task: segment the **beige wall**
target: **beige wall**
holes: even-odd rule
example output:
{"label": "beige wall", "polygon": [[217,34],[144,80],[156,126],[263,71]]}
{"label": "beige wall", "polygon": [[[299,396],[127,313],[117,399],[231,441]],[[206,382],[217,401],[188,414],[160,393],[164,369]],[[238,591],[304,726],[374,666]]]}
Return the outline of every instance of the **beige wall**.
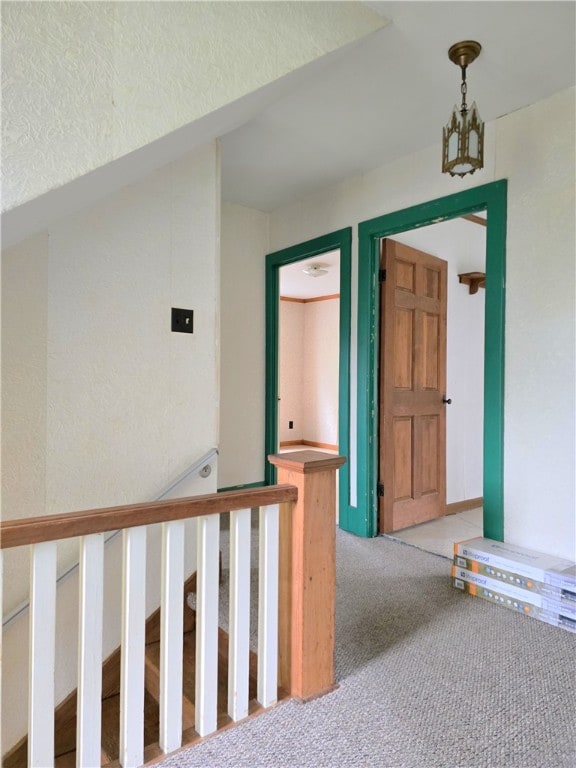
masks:
{"label": "beige wall", "polygon": [[[278,390],[280,400],[278,406],[278,436],[280,443],[291,440],[296,440],[300,441],[306,438],[304,417],[306,405],[303,391],[304,385],[305,314],[305,304],[298,302],[280,301],[279,310],[279,332],[278,341],[279,353]],[[293,421],[293,430],[289,429],[289,421]]]}
{"label": "beige wall", "polygon": [[48,255],[48,233],[44,232],[2,253],[2,443],[2,500],[5,516],[14,518],[45,513],[46,484],[47,379]]}
{"label": "beige wall", "polygon": [[[486,168],[462,181],[444,177],[438,171],[439,146],[435,146],[273,212],[270,233],[272,251],[369,218],[505,177],[509,182],[508,206],[505,407],[504,521],[506,541],[572,559],[576,558],[576,537],[574,469],[574,349],[574,145],[574,88],[487,125]],[[352,351],[352,409],[356,401],[355,346]],[[352,340],[355,345],[357,311],[354,306]],[[353,411],[351,441],[354,455],[355,415]],[[355,455],[351,456],[351,474],[355,476]],[[353,282],[353,298],[358,292]]]}
{"label": "beige wall", "polygon": [[[3,252],[3,289],[2,496],[4,520],[149,500],[218,441],[217,299],[219,208],[219,157],[213,143],[148,178],[146,182],[122,190],[106,202],[54,224],[49,231]],[[25,596],[25,564],[17,557],[15,563],[23,578],[6,578],[4,612],[8,612]],[[195,309],[195,332],[191,335],[170,332],[171,306]]]}
{"label": "beige wall", "polygon": [[338,445],[338,386],[339,364],[339,299],[305,303],[305,343],[303,349],[304,370],[303,375],[303,393],[305,406],[304,417],[304,438],[313,442],[325,443],[331,445]]}
{"label": "beige wall", "polygon": [[264,425],[265,313],[264,301],[265,285],[265,255],[268,251],[268,215],[242,206],[223,204],[222,209],[220,292],[222,311],[220,317],[220,373],[221,383],[218,488],[263,481],[264,472]]}
{"label": "beige wall", "polygon": [[[280,442],[299,440],[338,445],[338,386],[339,364],[339,299],[330,299],[310,302],[280,301],[279,326],[279,390],[280,396],[278,433]],[[293,430],[289,429],[289,421],[293,421]]]}
{"label": "beige wall", "polygon": [[[575,210],[574,199],[574,88],[498,120],[486,126],[486,168],[470,177],[455,180],[438,173],[439,146],[434,146],[367,174],[353,178],[271,213],[269,251],[275,251],[358,222],[498,179],[508,178],[508,237],[507,242],[505,424],[505,537],[508,542],[576,559],[574,415],[574,277]],[[353,502],[356,467],[355,455],[357,243],[355,231],[353,242],[351,400],[351,477]],[[252,371],[254,383],[263,379],[264,368]]]}
{"label": "beige wall", "polygon": [[[54,224],[49,231],[2,252],[2,463],[3,519],[64,512],[154,499],[190,465],[218,444],[219,367],[218,354],[220,189],[219,152],[214,142],[156,173],[142,183],[122,190],[105,202]],[[26,729],[27,611],[3,630],[3,749],[8,749]],[[78,590],[75,576],[61,582],[58,600],[57,646],[60,650],[56,676],[57,702],[76,686],[76,605],[66,600]],[[119,644],[119,537],[106,547],[104,654],[108,654]],[[19,550],[6,552],[4,566],[4,616],[28,597],[28,556]],[[148,612],[159,604],[159,539],[157,531],[149,536],[150,571],[146,591]],[[171,333],[170,318],[172,306],[194,309],[194,334]],[[71,539],[59,549],[59,572],[66,570],[77,560],[77,542]],[[187,487],[187,493],[210,493],[216,489],[216,465],[210,477]],[[187,537],[187,572],[195,566],[195,541],[192,529]]]}
{"label": "beige wall", "polygon": [[501,119],[497,125],[497,176],[509,179],[507,252],[508,256],[506,303],[505,530],[507,538],[515,543],[576,559],[575,406],[576,345],[575,332],[575,199],[575,89],[570,90]]}

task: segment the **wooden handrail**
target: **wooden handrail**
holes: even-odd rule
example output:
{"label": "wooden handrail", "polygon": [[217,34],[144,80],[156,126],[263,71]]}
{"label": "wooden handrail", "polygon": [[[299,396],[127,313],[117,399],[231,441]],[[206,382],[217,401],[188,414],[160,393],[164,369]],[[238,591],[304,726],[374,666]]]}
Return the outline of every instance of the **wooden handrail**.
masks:
{"label": "wooden handrail", "polygon": [[297,487],[290,485],[276,485],[253,489],[248,489],[169,500],[128,505],[6,521],[0,524],[0,549],[32,544],[170,521],[192,518],[278,503],[295,502],[298,497]]}

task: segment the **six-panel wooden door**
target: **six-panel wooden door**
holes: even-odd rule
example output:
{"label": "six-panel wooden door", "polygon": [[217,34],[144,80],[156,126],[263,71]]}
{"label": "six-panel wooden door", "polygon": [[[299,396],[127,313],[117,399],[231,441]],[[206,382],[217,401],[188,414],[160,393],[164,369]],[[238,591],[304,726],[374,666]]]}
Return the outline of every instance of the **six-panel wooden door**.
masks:
{"label": "six-panel wooden door", "polygon": [[390,239],[382,240],[381,268],[385,270],[380,292],[380,308],[379,497],[379,528],[381,533],[388,533],[445,515],[446,501],[446,421],[445,417],[447,278],[447,262]]}

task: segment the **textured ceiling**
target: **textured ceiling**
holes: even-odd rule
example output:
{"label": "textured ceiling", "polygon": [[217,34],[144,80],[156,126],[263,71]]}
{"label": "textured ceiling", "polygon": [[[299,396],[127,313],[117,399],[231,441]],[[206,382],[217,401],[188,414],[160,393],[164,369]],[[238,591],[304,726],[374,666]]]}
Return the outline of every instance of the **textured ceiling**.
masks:
{"label": "textured ceiling", "polygon": [[223,199],[267,211],[350,176],[360,174],[440,141],[441,130],[459,96],[460,72],[446,57],[449,46],[462,39],[476,39],[484,46],[481,55],[468,71],[470,100],[476,100],[483,120],[489,121],[538,101],[575,84],[575,6],[574,2],[371,2],[367,4],[392,22],[385,28],[368,36],[312,73],[308,79],[245,124],[222,137]]}
{"label": "textured ceiling", "polygon": [[2,210],[12,209],[148,145],[244,97],[382,27],[387,21],[362,3],[236,2],[46,2],[2,3]]}
{"label": "textured ceiling", "polygon": [[[268,211],[351,176],[365,173],[405,155],[439,143],[442,127],[459,95],[459,71],[446,57],[450,44],[468,38],[480,40],[484,50],[469,70],[469,95],[478,105],[485,122],[544,99],[575,84],[575,2],[410,2],[398,2],[370,2],[365,5],[383,17],[384,28],[324,56],[148,144],[2,214],[2,243],[6,246],[45,228],[50,222],[89,205],[191,151],[195,147],[220,136],[222,148],[223,198],[228,201]],[[34,176],[36,155],[25,152],[17,165],[28,181]],[[14,113],[20,116],[16,125],[37,133],[37,121],[22,122],[17,98],[13,98]],[[306,29],[313,40],[314,28]],[[3,103],[3,121],[8,122]],[[28,4],[6,4],[28,8]]]}

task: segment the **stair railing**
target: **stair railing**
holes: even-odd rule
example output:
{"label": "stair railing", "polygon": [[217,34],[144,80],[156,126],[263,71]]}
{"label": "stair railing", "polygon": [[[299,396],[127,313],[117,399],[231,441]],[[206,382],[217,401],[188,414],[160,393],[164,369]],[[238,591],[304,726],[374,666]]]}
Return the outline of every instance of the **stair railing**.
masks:
{"label": "stair railing", "polygon": [[345,459],[307,451],[269,458],[277,467],[281,485],[5,522],[0,527],[0,549],[22,546],[31,547],[30,653],[28,719],[28,765],[34,768],[54,766],[54,714],[56,565],[57,541],[78,536],[80,557],[76,766],[91,768],[107,761],[101,747],[101,694],[104,539],[106,531],[122,530],[123,550],[119,763],[124,768],[136,768],[144,764],[145,602],[146,526],[162,523],[162,564],[159,708],[159,753],[171,753],[183,745],[182,619],[184,546],[184,520],[197,519],[197,566],[195,738],[207,736],[217,730],[217,694],[219,547],[220,514],[230,513],[230,581],[228,715],[235,722],[248,716],[249,637],[251,509],[260,509],[257,698],[262,708],[270,707],[277,701],[279,685],[290,695],[305,701],[334,688],[333,657],[334,644],[335,472]]}
{"label": "stair railing", "polygon": [[[197,476],[204,478],[210,476],[212,469],[211,462],[218,454],[217,448],[212,448],[199,458],[177,477],[173,480],[152,500],[159,501],[168,498],[173,498],[179,496],[186,495],[185,491],[187,483]],[[6,627],[26,610],[29,606],[29,601],[25,600],[3,617],[2,622],[3,627]],[[79,561],[72,564],[57,577],[57,585],[79,568]],[[121,531],[113,531],[107,533],[105,537],[105,544],[115,538]]]}

